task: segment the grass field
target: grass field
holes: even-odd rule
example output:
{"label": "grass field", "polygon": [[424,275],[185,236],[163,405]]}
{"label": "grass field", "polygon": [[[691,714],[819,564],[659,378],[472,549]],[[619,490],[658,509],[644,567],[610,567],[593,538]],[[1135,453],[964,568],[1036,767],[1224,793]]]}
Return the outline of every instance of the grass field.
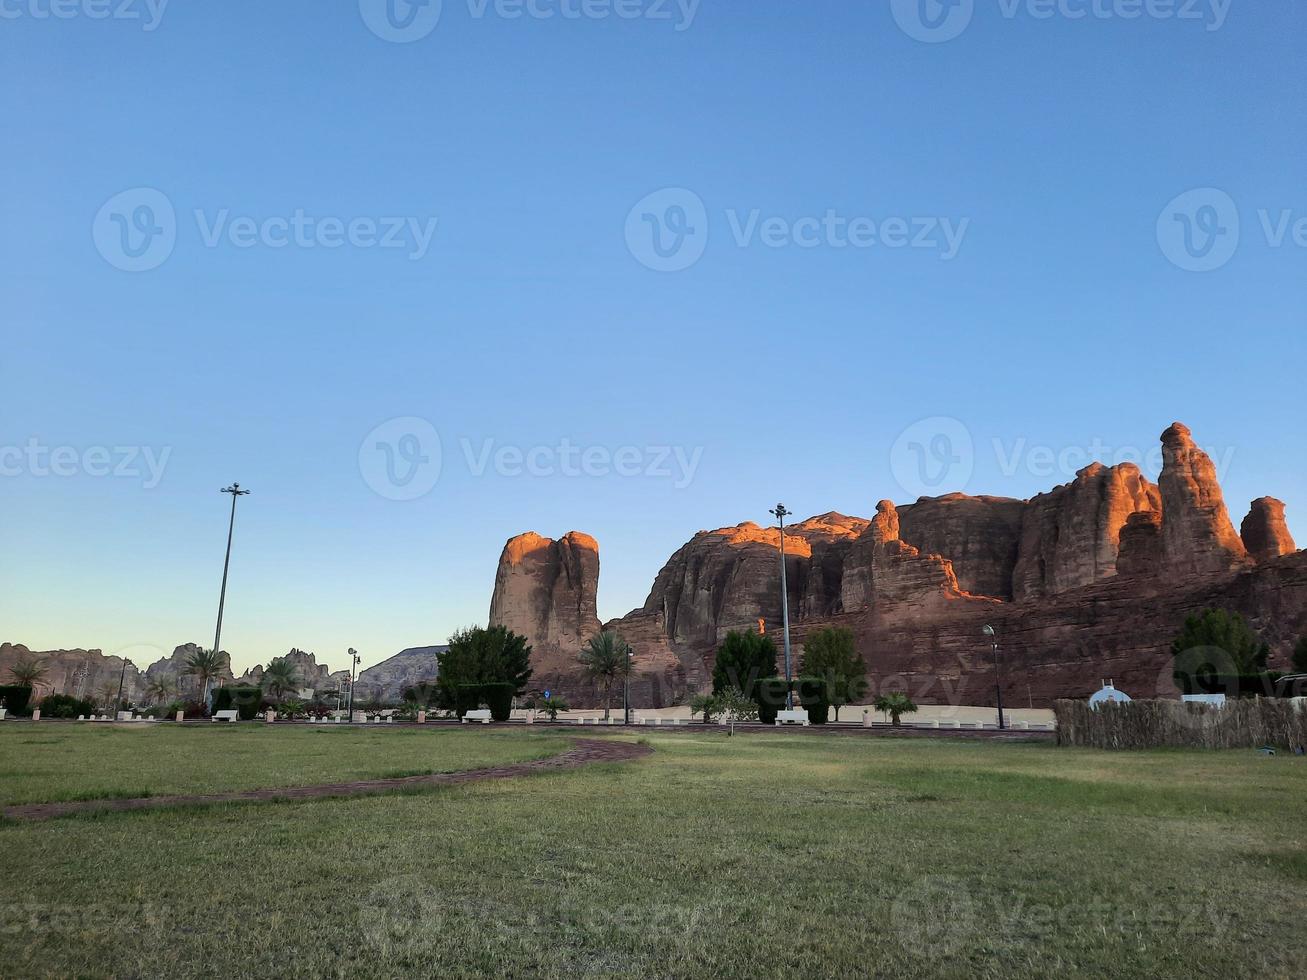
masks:
{"label": "grass field", "polygon": [[568,743],[563,738],[523,740],[508,732],[478,733],[455,729],[434,740],[423,730],[245,725],[186,726],[34,725],[0,725],[0,804],[216,792],[454,771],[528,760],[564,751]]}
{"label": "grass field", "polygon": [[[703,734],[649,735],[656,754],[639,760],[400,796],[196,808],[0,825],[0,851],[9,859],[0,902],[0,971],[6,975],[160,975],[473,976],[1039,976],[1307,976],[1307,760],[1240,753],[1096,753],[1032,743]],[[281,777],[326,738],[275,729],[260,735],[264,757],[249,752],[244,773],[221,759],[235,732],[157,732],[139,744],[164,752],[169,738],[211,740],[198,751],[228,779],[266,783],[265,757]],[[557,734],[444,731],[374,732],[378,753],[388,738],[413,739],[436,755],[555,752]],[[22,746],[23,766],[57,769],[67,757],[60,740]],[[7,731],[0,738],[6,773],[16,764]],[[94,754],[115,743],[87,739],[77,751]],[[60,777],[51,787],[66,794],[75,780]]]}

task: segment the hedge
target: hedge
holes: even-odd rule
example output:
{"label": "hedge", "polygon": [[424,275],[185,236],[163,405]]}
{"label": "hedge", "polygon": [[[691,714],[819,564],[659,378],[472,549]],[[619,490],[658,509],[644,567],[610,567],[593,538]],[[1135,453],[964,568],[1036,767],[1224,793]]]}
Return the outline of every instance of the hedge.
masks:
{"label": "hedge", "polygon": [[480,685],[480,696],[487,704],[491,712],[491,716],[494,721],[507,721],[511,718],[512,703],[516,690],[516,685],[508,682],[497,682]]}
{"label": "hedge", "polygon": [[826,679],[818,677],[805,676],[795,679],[795,688],[800,705],[807,711],[810,724],[823,725],[828,723],[830,706]]}
{"label": "hedge", "polygon": [[759,680],[756,689],[756,701],[758,705],[759,719],[760,723],[767,725],[774,725],[779,711],[785,708],[786,704],[787,682],[783,677],[770,677]]}
{"label": "hedge", "polygon": [[77,698],[66,694],[50,694],[41,703],[42,716],[47,718],[68,719],[75,719],[80,716],[92,716],[96,714],[96,707],[92,701]]}
{"label": "hedge", "polygon": [[28,706],[32,692],[32,687],[27,685],[0,685],[0,705],[4,706],[11,715],[22,716],[30,714]]}
{"label": "hedge", "polygon": [[248,721],[256,719],[263,702],[263,692],[261,688],[251,685],[229,685],[218,688],[213,695],[213,712],[236,709],[240,720]]}

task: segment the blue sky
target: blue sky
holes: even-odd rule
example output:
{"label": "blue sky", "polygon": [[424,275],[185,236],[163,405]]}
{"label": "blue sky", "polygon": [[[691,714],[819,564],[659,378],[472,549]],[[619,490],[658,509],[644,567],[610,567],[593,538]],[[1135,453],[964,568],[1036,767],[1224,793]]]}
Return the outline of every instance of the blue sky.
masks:
{"label": "blue sky", "polygon": [[[833,509],[868,516],[878,500],[956,489],[1025,497],[1070,479],[1092,450],[1112,462],[1153,452],[1164,426],[1181,418],[1216,455],[1236,525],[1254,496],[1281,496],[1300,542],[1307,534],[1301,431],[1307,241],[1305,8],[1288,0],[1139,6],[1124,0],[960,4],[888,4],[625,0],[582,8],[578,0],[536,0],[535,15],[473,0],[415,9],[354,2],[131,3],[101,20],[96,0],[80,0],[53,18],[48,0],[6,0],[0,33],[5,131],[0,267],[4,290],[0,638],[33,646],[171,651],[178,642],[211,642],[228,511],[218,489],[236,479],[253,490],[240,504],[223,642],[242,667],[301,646],[338,667],[352,645],[371,663],[485,618],[499,549],[512,533],[588,531],[602,544],[601,616],[641,605],[660,564],[696,530],[767,518],[778,498],[803,517]],[[407,39],[383,39],[411,14]]]}

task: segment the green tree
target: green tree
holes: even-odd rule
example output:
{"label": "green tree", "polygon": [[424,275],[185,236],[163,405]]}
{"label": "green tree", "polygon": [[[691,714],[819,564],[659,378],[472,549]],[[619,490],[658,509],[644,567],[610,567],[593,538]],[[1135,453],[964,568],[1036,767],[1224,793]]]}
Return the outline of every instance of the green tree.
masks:
{"label": "green tree", "polygon": [[1302,673],[1307,673],[1307,636],[1303,636],[1298,642],[1292,655],[1292,665],[1295,671]]}
{"label": "green tree", "polygon": [[876,710],[890,716],[893,726],[898,728],[902,714],[916,713],[919,709],[905,692],[888,692],[877,697],[873,705]]}
{"label": "green tree", "polygon": [[712,694],[697,693],[690,699],[689,706],[693,716],[702,714],[704,723],[711,723],[712,717],[717,708],[717,700]]}
{"label": "green tree", "polygon": [[570,706],[567,701],[559,696],[550,694],[550,696],[542,697],[535,703],[535,707],[547,714],[551,721],[556,721],[557,717],[560,712],[566,712],[570,710]]}
{"label": "green tree", "polygon": [[758,707],[756,702],[737,687],[729,686],[714,696],[715,707],[722,720],[729,725],[728,735],[733,736],[736,723],[757,719]]}
{"label": "green tree", "polygon": [[33,688],[33,696],[37,687],[44,679],[48,671],[47,663],[44,659],[28,656],[19,656],[8,669],[14,681],[18,685]]}
{"label": "green tree", "polygon": [[227,657],[214,650],[208,649],[200,649],[187,656],[183,673],[196,679],[198,690],[198,700],[202,702],[207,699],[209,682],[215,678],[220,676],[227,665]]}
{"label": "green tree", "polygon": [[273,701],[280,701],[287,694],[298,690],[299,686],[298,671],[285,657],[272,659],[264,670],[261,681],[262,688]]}
{"label": "green tree", "polygon": [[449,639],[449,648],[438,656],[438,681],[442,707],[453,709],[457,706],[456,693],[459,685],[477,685],[489,683],[512,683],[516,694],[521,694],[532,674],[530,663],[531,647],[526,638],[501,626],[485,628],[477,626],[457,631]]}
{"label": "green tree", "polygon": [[1222,609],[1206,609],[1200,614],[1187,616],[1180,633],[1172,644],[1174,680],[1182,691],[1189,691],[1196,678],[1210,678],[1253,675],[1265,672],[1270,647],[1258,637],[1241,615]]}
{"label": "green tree", "polygon": [[169,704],[177,695],[177,684],[175,678],[170,675],[161,675],[148,681],[145,690],[146,697],[151,704],[156,706]]}
{"label": "green tree", "polygon": [[826,628],[810,636],[805,643],[800,671],[801,675],[821,678],[825,682],[828,701],[835,710],[835,720],[838,721],[839,708],[844,705],[859,702],[866,693],[866,664],[856,651],[854,634],[848,629]]}
{"label": "green tree", "polygon": [[757,682],[764,678],[775,676],[777,672],[777,652],[775,644],[769,636],[750,631],[742,632],[732,631],[727,634],[717,651],[713,674],[713,694],[719,694],[731,687],[737,688],[746,697],[752,697]]}
{"label": "green tree", "polygon": [[614,631],[605,631],[590,640],[580,654],[579,659],[583,672],[592,682],[602,686],[604,695],[604,719],[609,720],[612,687],[620,679],[627,678],[631,669],[630,646]]}

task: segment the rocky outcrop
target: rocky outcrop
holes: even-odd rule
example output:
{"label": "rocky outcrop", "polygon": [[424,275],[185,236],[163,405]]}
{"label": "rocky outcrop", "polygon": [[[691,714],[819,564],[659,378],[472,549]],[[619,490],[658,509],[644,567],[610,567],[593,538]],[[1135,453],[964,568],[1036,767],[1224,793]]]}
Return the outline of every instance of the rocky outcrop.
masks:
{"label": "rocky outcrop", "polygon": [[1013,596],[1013,577],[1026,502],[1015,499],[954,493],[943,496],[919,499],[916,503],[898,508],[902,540],[924,554],[939,555],[949,560],[961,589],[969,593],[1007,599]]}
{"label": "rocky outcrop", "polygon": [[[980,628],[992,624],[1000,635],[1006,697],[1014,704],[1044,704],[1052,697],[1088,695],[1108,675],[1145,696],[1171,692],[1169,644],[1186,614],[1216,603],[1243,613],[1273,648],[1272,664],[1283,663],[1291,646],[1307,629],[1307,555],[1294,552],[1278,506],[1258,501],[1244,526],[1247,550],[1230,523],[1211,462],[1178,422],[1163,435],[1163,473],[1155,486],[1134,465],[1089,465],[1070,482],[1028,501],[952,494],[898,507],[885,499],[869,521],[830,512],[786,529],[786,570],[796,646],[812,631],[835,624],[853,629],[876,681],[908,689],[917,701],[986,703],[992,696],[992,654]],[[780,629],[779,531],[747,523],[694,535],[662,568],[643,607],[608,624],[637,648],[637,694],[643,704],[660,705],[706,685],[716,645],[730,629]],[[575,685],[576,665],[559,660],[553,678],[557,685]],[[1263,562],[1254,568],[1246,550]]]}
{"label": "rocky outcrop", "polygon": [[1285,506],[1283,502],[1271,497],[1263,497],[1252,501],[1250,511],[1241,524],[1240,537],[1250,557],[1257,562],[1265,562],[1296,551],[1296,546],[1285,519]]}
{"label": "rocky outcrop", "polygon": [[1189,428],[1176,421],[1162,434],[1163,466],[1159,481],[1162,504],[1162,535],[1163,551],[1169,575],[1199,575],[1231,572],[1247,563],[1247,553],[1229,518],[1214,466],[1207,454],[1193,442]]}
{"label": "rocky outcrop", "polygon": [[[336,686],[330,670],[326,664],[318,664],[315,654],[293,648],[283,657],[295,670],[295,675],[301,689],[317,691],[334,690]],[[264,671],[263,665],[258,664],[235,679],[236,683],[260,685]]]}
{"label": "rocky outcrop", "polygon": [[1157,575],[1162,567],[1163,554],[1162,543],[1162,515],[1158,510],[1143,510],[1130,515],[1119,536],[1119,550],[1116,563],[1118,576],[1133,578]]}
{"label": "rocky outcrop", "polygon": [[1143,511],[1157,511],[1161,505],[1160,491],[1131,463],[1110,467],[1095,463],[1077,472],[1075,480],[1034,498],[1025,506],[1017,561],[1013,577],[1013,599],[1027,601],[1085,586],[1116,574],[1121,532],[1131,515]]}
{"label": "rocky outcrop", "polygon": [[434,682],[439,675],[438,656],[448,649],[447,645],[428,646],[408,648],[382,662],[361,672],[356,679],[356,698],[378,700],[384,703],[393,703],[401,700],[405,689]]}
{"label": "rocky outcrop", "polygon": [[508,540],[500,556],[488,619],[491,626],[501,625],[528,637],[533,644],[532,661],[535,669],[543,674],[555,669],[574,670],[577,656],[583,645],[600,631],[596,602],[599,570],[599,544],[588,535],[573,530],[556,541],[531,531]]}

